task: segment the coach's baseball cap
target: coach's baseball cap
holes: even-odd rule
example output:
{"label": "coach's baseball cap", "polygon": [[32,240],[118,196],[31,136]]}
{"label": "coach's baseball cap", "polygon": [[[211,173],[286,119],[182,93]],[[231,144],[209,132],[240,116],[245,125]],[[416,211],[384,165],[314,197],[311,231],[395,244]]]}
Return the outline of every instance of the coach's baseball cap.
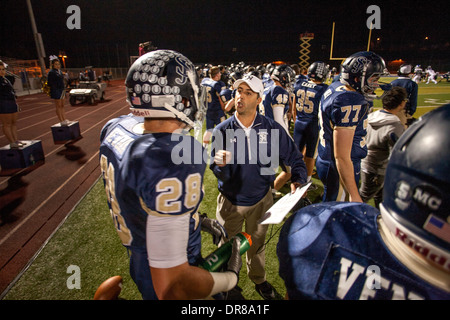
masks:
{"label": "coach's baseball cap", "polygon": [[243,78],[236,81],[233,86],[234,89],[237,89],[240,84],[244,82],[251,88],[251,90],[259,94],[260,97],[264,96],[263,95],[264,90],[264,86],[261,80],[255,76],[251,75],[245,75]]}

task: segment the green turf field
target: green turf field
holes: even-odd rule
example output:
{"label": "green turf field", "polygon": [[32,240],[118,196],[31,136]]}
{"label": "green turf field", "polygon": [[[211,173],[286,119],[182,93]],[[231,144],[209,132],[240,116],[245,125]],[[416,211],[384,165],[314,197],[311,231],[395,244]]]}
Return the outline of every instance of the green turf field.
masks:
{"label": "green turf field", "polygon": [[[142,299],[128,273],[128,257],[117,236],[110,216],[102,183],[100,179],[85,196],[60,228],[37,255],[34,261],[7,293],[4,299],[51,300],[87,300],[92,299],[97,288],[103,281],[112,276],[120,275],[125,279],[120,297],[129,300],[137,300]],[[450,102],[450,83],[442,81],[438,85],[421,83],[419,87],[419,98],[418,107],[415,118],[439,106]],[[266,260],[267,280],[273,284],[284,297],[285,292],[284,285],[278,274],[278,263],[276,252],[280,224],[269,228],[266,250]],[[206,213],[211,217],[215,217],[216,199],[218,192],[216,179],[207,167],[205,174],[205,197],[200,207],[200,212]],[[260,296],[255,292],[253,284],[246,278],[245,263],[241,271],[239,285],[243,290],[243,294],[247,299],[260,300]],[[202,253],[204,257],[215,249],[210,236],[204,233]],[[319,186],[318,190],[308,193],[308,197],[314,202],[320,201],[321,185],[320,181],[313,178],[315,183]],[[80,283],[74,280],[75,274],[69,266],[76,266],[80,276]],[[376,100],[374,108],[379,108],[380,104]],[[387,78],[388,82],[395,78]],[[288,191],[286,186],[282,191]]]}

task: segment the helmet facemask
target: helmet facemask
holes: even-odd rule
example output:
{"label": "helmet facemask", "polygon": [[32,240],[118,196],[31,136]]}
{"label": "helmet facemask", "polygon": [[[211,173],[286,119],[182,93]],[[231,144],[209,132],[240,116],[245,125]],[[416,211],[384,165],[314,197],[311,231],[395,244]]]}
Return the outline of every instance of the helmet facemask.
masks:
{"label": "helmet facemask", "polygon": [[383,73],[373,73],[369,78],[365,79],[366,75],[364,70],[361,81],[362,86],[361,87],[361,93],[365,96],[366,100],[371,101],[375,100],[376,99],[380,99],[383,97],[384,93],[380,96],[377,96],[375,93],[376,90],[380,88],[380,84],[379,79],[381,78],[382,74]]}

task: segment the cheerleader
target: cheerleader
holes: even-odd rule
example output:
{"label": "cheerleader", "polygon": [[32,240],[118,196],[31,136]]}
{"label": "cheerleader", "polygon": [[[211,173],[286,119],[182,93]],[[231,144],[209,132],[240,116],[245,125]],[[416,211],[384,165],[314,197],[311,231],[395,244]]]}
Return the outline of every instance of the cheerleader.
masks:
{"label": "cheerleader", "polygon": [[12,83],[6,78],[6,64],[0,60],[0,118],[5,136],[9,142],[11,149],[16,149],[24,146],[24,143],[18,141],[17,126],[16,126],[18,115],[19,107],[17,104],[15,94]]}
{"label": "cheerleader", "polygon": [[58,58],[54,55],[50,57],[50,61],[51,69],[47,76],[48,85],[50,88],[50,97],[54,100],[56,108],[56,114],[60,122],[61,126],[68,126],[70,123],[70,121],[66,119],[65,114],[64,104],[65,100],[65,93],[66,93],[64,81],[64,76],[61,70],[61,64]]}

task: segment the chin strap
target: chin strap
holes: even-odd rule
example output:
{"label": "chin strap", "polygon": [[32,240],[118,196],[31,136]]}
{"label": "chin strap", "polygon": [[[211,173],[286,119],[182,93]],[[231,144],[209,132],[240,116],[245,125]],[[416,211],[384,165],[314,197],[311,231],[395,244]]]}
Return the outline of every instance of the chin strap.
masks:
{"label": "chin strap", "polygon": [[165,108],[174,114],[175,114],[178,119],[184,122],[189,125],[192,129],[195,125],[193,121],[187,116],[182,112],[179,111],[175,108],[166,103],[164,106],[164,108]]}

